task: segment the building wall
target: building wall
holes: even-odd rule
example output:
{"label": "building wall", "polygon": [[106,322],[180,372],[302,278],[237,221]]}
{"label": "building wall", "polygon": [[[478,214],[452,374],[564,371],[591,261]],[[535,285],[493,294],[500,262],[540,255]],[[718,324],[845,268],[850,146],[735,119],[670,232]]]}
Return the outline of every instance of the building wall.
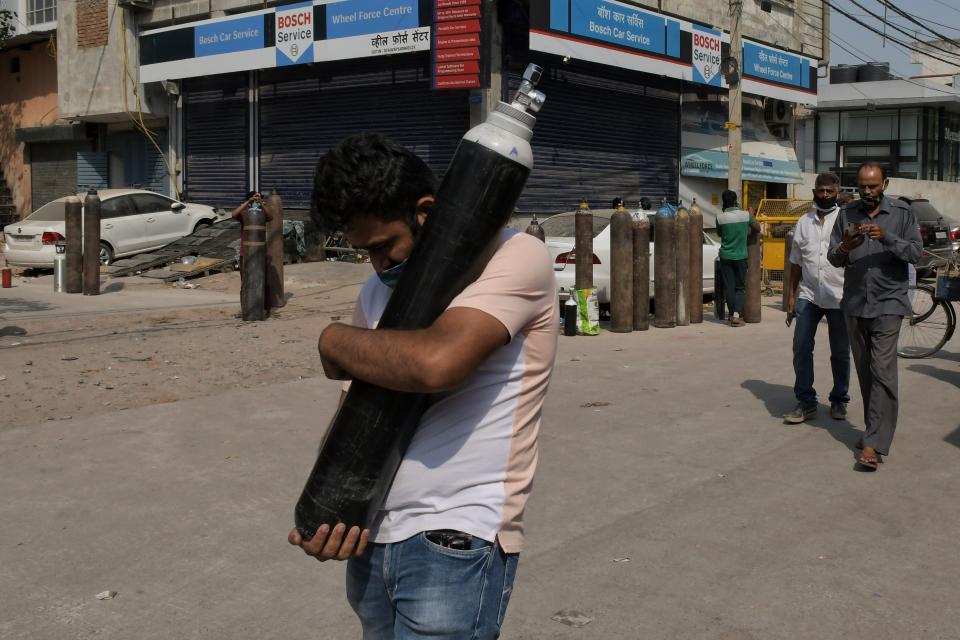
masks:
{"label": "building wall", "polygon": [[[31,210],[30,193],[30,171],[24,143],[16,142],[15,133],[18,128],[52,125],[59,118],[57,100],[57,71],[56,52],[49,47],[47,41],[0,52],[0,108],[0,163],[7,186],[11,189],[17,211],[20,215]],[[20,74],[10,73],[13,58],[19,58]]]}
{"label": "building wall", "polygon": [[[137,95],[141,96],[139,110],[147,118],[166,117],[167,100],[159,87],[154,85],[145,94],[143,85],[134,81],[138,74],[138,44],[136,36],[135,18],[132,12],[117,6],[116,0],[76,0],[76,2],[60,2],[58,19],[59,73],[59,108],[63,117],[93,122],[117,122],[130,120],[129,112],[137,111]],[[122,99],[125,84],[127,100]],[[129,75],[123,73],[125,61]]]}
{"label": "building wall", "polygon": [[[929,81],[945,84],[952,84],[956,75],[960,75],[960,68],[943,60],[936,59],[919,52],[911,52],[911,63],[921,65],[921,72],[917,75],[930,76]],[[952,51],[954,56],[960,56],[960,46],[954,43],[940,40],[929,42],[915,42],[916,47],[922,51],[927,51],[938,58],[944,58],[949,60],[952,56],[943,50]]]}

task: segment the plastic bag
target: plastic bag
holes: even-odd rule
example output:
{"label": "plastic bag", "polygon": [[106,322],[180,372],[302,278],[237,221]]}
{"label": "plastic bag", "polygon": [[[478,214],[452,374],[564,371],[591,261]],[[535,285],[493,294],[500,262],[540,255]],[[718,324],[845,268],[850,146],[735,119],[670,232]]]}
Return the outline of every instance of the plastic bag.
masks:
{"label": "plastic bag", "polygon": [[599,305],[597,296],[594,289],[577,289],[576,293],[578,305],[578,335],[598,335],[600,332],[599,319]]}
{"label": "plastic bag", "polygon": [[657,209],[656,215],[658,216],[675,217],[678,211],[677,207],[668,202],[664,202],[658,210]]}

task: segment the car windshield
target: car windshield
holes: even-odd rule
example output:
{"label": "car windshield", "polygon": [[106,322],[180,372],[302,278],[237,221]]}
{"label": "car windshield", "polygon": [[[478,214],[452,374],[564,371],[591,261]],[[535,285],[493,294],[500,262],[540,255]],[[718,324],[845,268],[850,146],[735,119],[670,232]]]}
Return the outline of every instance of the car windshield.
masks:
{"label": "car windshield", "polygon": [[911,207],[918,217],[918,221],[922,222],[935,223],[941,218],[941,215],[935,207],[928,201],[913,201]]}
{"label": "car windshield", "polygon": [[[571,238],[575,237],[575,213],[567,213],[554,216],[542,222],[541,226],[546,237],[567,238]],[[610,217],[601,215],[593,215],[593,236],[595,237],[601,233],[610,223]]]}
{"label": "car windshield", "polygon": [[26,221],[65,221],[65,201],[61,200],[57,200],[49,203],[36,210],[23,220]]}

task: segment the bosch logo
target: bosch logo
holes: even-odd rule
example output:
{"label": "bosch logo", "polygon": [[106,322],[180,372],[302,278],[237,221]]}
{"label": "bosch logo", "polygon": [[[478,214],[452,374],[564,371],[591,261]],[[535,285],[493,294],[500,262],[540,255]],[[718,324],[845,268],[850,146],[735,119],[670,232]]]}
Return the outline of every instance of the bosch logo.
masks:
{"label": "bosch logo", "polygon": [[720,52],[721,46],[721,42],[719,38],[697,33],[694,33],[693,37],[694,47],[716,51]]}
{"label": "bosch logo", "polygon": [[277,28],[282,29],[300,27],[310,25],[312,22],[312,11],[309,11],[295,14],[281,15],[277,15]]}

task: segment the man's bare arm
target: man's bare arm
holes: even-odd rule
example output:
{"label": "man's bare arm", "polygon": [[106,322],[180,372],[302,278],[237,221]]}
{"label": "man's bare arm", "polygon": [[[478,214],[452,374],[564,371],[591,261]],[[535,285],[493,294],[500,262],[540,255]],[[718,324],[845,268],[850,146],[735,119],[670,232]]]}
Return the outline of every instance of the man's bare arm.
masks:
{"label": "man's bare arm", "polygon": [[434,393],[452,388],[463,382],[487,357],[510,340],[509,333],[502,323],[489,314],[473,308],[455,307],[444,312],[429,328],[420,330],[370,330],[339,323],[330,324],[321,335],[318,347],[328,377],[358,379],[386,388],[407,392]]}

